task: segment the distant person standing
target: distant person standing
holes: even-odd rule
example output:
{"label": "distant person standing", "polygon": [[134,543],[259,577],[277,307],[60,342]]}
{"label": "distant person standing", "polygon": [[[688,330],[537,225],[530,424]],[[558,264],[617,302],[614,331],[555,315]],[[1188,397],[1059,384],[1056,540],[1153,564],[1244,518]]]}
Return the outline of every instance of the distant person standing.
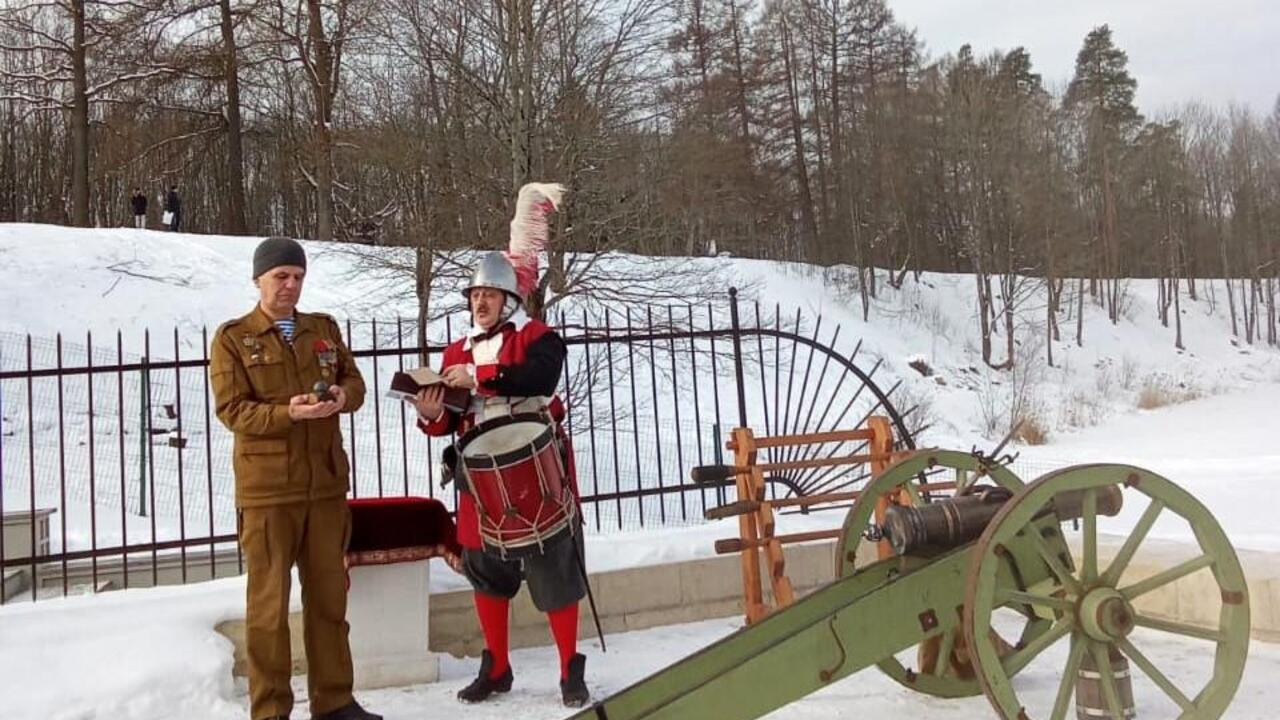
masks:
{"label": "distant person standing", "polygon": [[164,223],[168,230],[175,232],[179,230],[182,213],[181,212],[181,201],[177,191],[177,185],[171,185],[168,192],[165,196],[163,208],[164,212]]}
{"label": "distant person standing", "polygon": [[140,188],[135,187],[131,200],[131,207],[134,220],[134,226],[138,229],[145,229],[148,203],[148,199],[142,192]]}

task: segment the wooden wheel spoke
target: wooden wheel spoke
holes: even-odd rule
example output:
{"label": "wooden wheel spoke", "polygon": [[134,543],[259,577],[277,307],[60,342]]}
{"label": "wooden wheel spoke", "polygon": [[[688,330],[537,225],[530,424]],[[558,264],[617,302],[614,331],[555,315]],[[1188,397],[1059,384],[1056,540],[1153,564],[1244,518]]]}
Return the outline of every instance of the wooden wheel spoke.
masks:
{"label": "wooden wheel spoke", "polygon": [[921,498],[918,484],[914,482],[907,482],[902,488],[900,492],[910,498],[909,506],[916,506],[924,503]]}
{"label": "wooden wheel spoke", "polygon": [[954,648],[956,629],[950,629],[943,632],[940,641],[939,653],[933,669],[933,674],[939,677],[943,677],[947,675],[951,667],[950,657]]}
{"label": "wooden wheel spoke", "polygon": [[1090,584],[1097,578],[1098,570],[1097,535],[1097,495],[1096,488],[1089,488],[1084,492],[1082,514],[1082,530],[1083,538],[1081,580],[1086,584]]}
{"label": "wooden wheel spoke", "polygon": [[1116,586],[1132,558],[1166,505],[1161,500],[1152,499],[1143,515],[1111,563],[1102,580],[1103,584],[1112,587]]}
{"label": "wooden wheel spoke", "polygon": [[1064,564],[1061,558],[1050,549],[1042,536],[1037,531],[1033,530],[1027,533],[1038,553],[1051,570],[1073,595],[1078,596],[1082,594],[1081,584]]}
{"label": "wooden wheel spoke", "polygon": [[1028,592],[1011,590],[997,592],[995,606],[1003,606],[1011,604],[1044,607],[1068,612],[1074,609],[1074,602],[1065,598],[1037,594]]}
{"label": "wooden wheel spoke", "polygon": [[1121,594],[1127,599],[1131,601],[1145,594],[1209,566],[1213,565],[1215,561],[1212,556],[1205,554],[1182,563],[1120,590]]}
{"label": "wooden wheel spoke", "polygon": [[1134,616],[1134,622],[1138,626],[1193,638],[1217,642],[1221,642],[1225,639],[1220,629],[1205,628],[1192,625],[1159,619],[1139,614]]}
{"label": "wooden wheel spoke", "polygon": [[1060,681],[1050,720],[1064,720],[1074,693],[1078,671],[1087,647],[1087,642],[1081,639],[1079,635],[1073,634],[1071,640],[1071,648],[1067,663]]}
{"label": "wooden wheel spoke", "polygon": [[1023,647],[1001,660],[1001,664],[1006,674],[1011,678],[1019,672],[1039,654],[1070,632],[1073,624],[1072,620],[1064,619],[1056,624],[1048,631],[1033,639]]}
{"label": "wooden wheel spoke", "polygon": [[1101,679],[1103,695],[1109,711],[1113,720],[1125,720],[1109,656],[1107,644],[1097,642],[1089,642],[1089,650],[1093,658],[1096,669]]}
{"label": "wooden wheel spoke", "polygon": [[1164,674],[1160,672],[1148,658],[1143,654],[1126,638],[1122,638],[1118,642],[1119,649],[1131,660],[1184,711],[1189,711],[1193,709],[1193,704]]}

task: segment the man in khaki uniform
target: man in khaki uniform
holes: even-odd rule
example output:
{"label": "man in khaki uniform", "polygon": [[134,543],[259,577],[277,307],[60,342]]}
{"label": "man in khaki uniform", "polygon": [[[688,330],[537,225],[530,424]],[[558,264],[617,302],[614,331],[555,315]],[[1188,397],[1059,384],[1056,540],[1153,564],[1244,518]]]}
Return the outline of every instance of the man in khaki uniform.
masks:
{"label": "man in khaki uniform", "polygon": [[268,238],[255,249],[253,275],[261,300],[249,314],[221,326],[212,343],[210,373],[218,417],[235,435],[236,504],[241,518],[240,540],[247,566],[246,635],[252,720],[288,718],[293,706],[288,615],[292,565],[297,565],[302,592],[310,706],[313,720],[381,720],[380,716],[366,712],[352,697],[353,674],[345,616],[347,595],[344,556],[350,534],[350,516],[346,501],[349,467],[340,432],[338,413],[356,411],[364,401],[364,382],[335,320],[328,315],[296,311],[306,271],[306,257],[301,245],[289,238]]}

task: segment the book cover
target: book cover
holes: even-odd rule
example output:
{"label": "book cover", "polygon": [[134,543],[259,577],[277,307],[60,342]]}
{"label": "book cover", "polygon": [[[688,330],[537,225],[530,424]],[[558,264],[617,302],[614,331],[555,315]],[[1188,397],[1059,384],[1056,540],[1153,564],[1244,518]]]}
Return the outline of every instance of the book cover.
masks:
{"label": "book cover", "polygon": [[[411,402],[421,390],[444,383],[444,377],[427,366],[415,369],[394,373],[387,396]],[[464,388],[446,387],[443,403],[448,410],[465,414],[470,404],[471,392]]]}

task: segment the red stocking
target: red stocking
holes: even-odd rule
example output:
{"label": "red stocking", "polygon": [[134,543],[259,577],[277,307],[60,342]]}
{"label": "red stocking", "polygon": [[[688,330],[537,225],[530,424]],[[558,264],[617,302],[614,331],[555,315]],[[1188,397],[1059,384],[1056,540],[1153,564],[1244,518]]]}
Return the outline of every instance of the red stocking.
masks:
{"label": "red stocking", "polygon": [[478,592],[474,592],[474,603],[485,640],[486,646],[493,658],[493,666],[490,672],[490,678],[497,678],[506,672],[509,667],[509,602],[506,598],[496,597]]}
{"label": "red stocking", "polygon": [[579,602],[575,602],[547,613],[551,630],[559,652],[562,680],[568,677],[568,665],[571,659],[576,653],[576,643],[579,619]]}

